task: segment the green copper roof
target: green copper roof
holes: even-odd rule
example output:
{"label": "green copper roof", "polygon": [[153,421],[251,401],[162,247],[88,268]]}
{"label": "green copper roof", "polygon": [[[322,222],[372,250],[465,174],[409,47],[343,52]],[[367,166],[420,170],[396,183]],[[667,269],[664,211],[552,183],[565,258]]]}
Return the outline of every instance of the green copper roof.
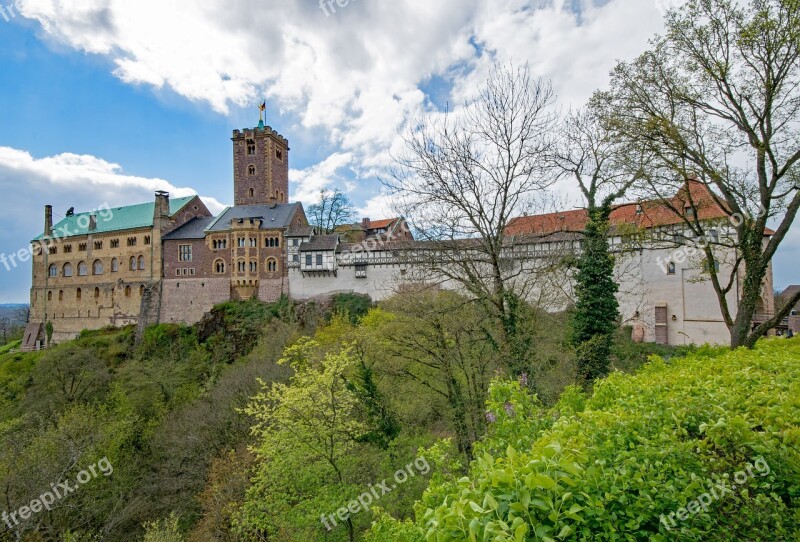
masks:
{"label": "green copper roof", "polygon": [[[113,208],[109,209],[105,208],[92,212],[77,213],[72,216],[66,217],[55,225],[53,236],[61,238],[80,236],[88,234],[89,215],[96,214],[97,227],[92,234],[104,233],[142,228],[152,227],[155,206],[155,202]],[[196,196],[170,199],[170,215],[174,215]],[[34,241],[43,239],[45,235],[41,234],[34,239]]]}

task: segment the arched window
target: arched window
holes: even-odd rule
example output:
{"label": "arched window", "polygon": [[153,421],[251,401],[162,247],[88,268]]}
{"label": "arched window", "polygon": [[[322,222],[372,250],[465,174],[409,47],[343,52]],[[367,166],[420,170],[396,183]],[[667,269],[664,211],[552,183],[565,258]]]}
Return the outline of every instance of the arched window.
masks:
{"label": "arched window", "polygon": [[280,201],[285,201],[285,196],[283,192],[280,192]]}
{"label": "arched window", "polygon": [[76,298],[77,300],[81,300],[82,296],[82,289],[80,288],[78,288],[76,292]]}
{"label": "arched window", "polygon": [[214,263],[214,269],[215,273],[220,274],[226,273],[225,272],[225,264],[223,260],[216,260]]}
{"label": "arched window", "polygon": [[100,296],[100,291],[98,287],[97,286],[94,290],[94,295],[95,299],[99,298]]}
{"label": "arched window", "polygon": [[63,299],[63,290],[60,290],[59,293],[58,297],[59,301],[62,301]]}
{"label": "arched window", "polygon": [[254,190],[255,189],[251,188],[249,190],[249,197],[252,198],[254,197]]}
{"label": "arched window", "polygon": [[130,286],[126,286],[125,289],[125,295],[126,297],[130,297],[131,295],[131,288]]}
{"label": "arched window", "polygon": [[111,272],[113,273],[118,272],[119,268],[119,264],[117,258],[113,258],[111,264]]}
{"label": "arched window", "polygon": [[270,258],[267,262],[267,268],[269,272],[276,272],[277,270],[277,262],[274,258]]}
{"label": "arched window", "polygon": [[256,174],[256,168],[254,165],[250,165],[248,168],[248,174],[252,176]]}
{"label": "arched window", "polygon": [[139,291],[140,297],[143,297],[144,293],[144,289],[145,289],[144,285],[141,285]]}
{"label": "arched window", "polygon": [[88,268],[86,263],[81,261],[78,265],[78,275],[81,276],[87,276],[88,274]]}
{"label": "arched window", "polygon": [[56,265],[52,264],[49,268],[49,277],[53,278],[58,276],[58,269]]}
{"label": "arched window", "polygon": [[129,266],[131,271],[136,271],[137,267],[136,261],[136,257],[131,257]]}
{"label": "arched window", "polygon": [[254,140],[252,139],[248,139],[246,143],[247,143],[247,154],[250,155],[255,155],[256,153],[256,144]]}
{"label": "arched window", "polygon": [[53,298],[52,291],[48,291],[47,296],[48,301],[52,301],[52,296]]}
{"label": "arched window", "polygon": [[250,264],[250,272],[253,273],[257,273],[258,271],[258,263],[255,261],[251,261]]}
{"label": "arched window", "polygon": [[675,262],[669,262],[667,268],[667,273],[670,275],[674,275],[676,272],[676,266]]}
{"label": "arched window", "polygon": [[102,261],[98,260],[96,260],[93,264],[93,274],[96,275],[102,275],[104,271],[104,267]]}
{"label": "arched window", "polygon": [[145,259],[143,256],[139,256],[138,261],[138,269],[141,270],[145,270]]}
{"label": "arched window", "polygon": [[238,264],[238,270],[240,273],[244,273],[246,270],[246,263],[243,261],[239,261]]}
{"label": "arched window", "polygon": [[63,276],[66,277],[72,277],[73,275],[73,269],[71,264],[70,263],[66,263],[63,267]]}

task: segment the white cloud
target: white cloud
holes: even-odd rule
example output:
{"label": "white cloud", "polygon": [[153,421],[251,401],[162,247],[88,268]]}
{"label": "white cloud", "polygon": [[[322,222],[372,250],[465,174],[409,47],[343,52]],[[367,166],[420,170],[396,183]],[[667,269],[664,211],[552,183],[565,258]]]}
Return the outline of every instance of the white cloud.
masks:
{"label": "white cloud", "polygon": [[[192,188],[175,187],[164,179],[139,177],[125,174],[121,166],[90,155],[80,155],[68,153],[36,159],[28,152],[8,147],[0,147],[0,190],[9,190],[22,201],[40,202],[46,200],[54,203],[63,202],[79,208],[84,205],[97,205],[104,203],[114,206],[129,204],[133,201],[150,201],[155,191],[164,190],[176,198],[197,194]],[[225,205],[212,198],[202,198],[212,212],[221,210]],[[29,209],[15,205],[12,212],[29,214]]]}
{"label": "white cloud", "polygon": [[290,196],[292,201],[299,201],[305,204],[312,204],[317,201],[321,190],[331,187],[335,184],[343,184],[347,181],[341,174],[341,170],[351,164],[353,156],[349,153],[334,153],[322,162],[302,170],[291,169],[289,174],[292,192]]}
{"label": "white cloud", "polygon": [[382,194],[381,194],[367,200],[362,207],[357,208],[356,212],[358,216],[368,218],[375,220],[385,218],[391,218],[397,215],[393,212],[389,203],[389,198]]}
{"label": "white cloud", "polygon": [[[156,190],[165,190],[175,197],[194,195],[195,191],[189,188],[175,187],[166,180],[128,175],[118,165],[93,156],[67,153],[37,159],[27,151],[0,146],[0,192],[3,198],[3,215],[0,219],[0,252],[11,254],[27,247],[28,241],[41,233],[44,226],[43,206],[47,203],[54,205],[54,218],[58,220],[64,216],[68,208],[73,207],[79,212],[98,208],[105,203],[112,207],[152,201]],[[30,265],[11,268],[0,267],[0,299],[16,302],[26,302],[30,283]],[[202,198],[206,205],[215,214],[225,206],[213,198]]]}

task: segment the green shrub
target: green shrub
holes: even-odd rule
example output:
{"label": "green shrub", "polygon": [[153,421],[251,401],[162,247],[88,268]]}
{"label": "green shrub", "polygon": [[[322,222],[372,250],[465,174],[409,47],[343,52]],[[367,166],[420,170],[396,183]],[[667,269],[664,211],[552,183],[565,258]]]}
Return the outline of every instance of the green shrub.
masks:
{"label": "green shrub", "polygon": [[357,324],[360,319],[367,314],[372,307],[372,301],[370,296],[366,295],[351,293],[341,293],[333,296],[332,303],[333,314],[347,315],[353,324]]}
{"label": "green shrub", "polygon": [[[656,357],[635,376],[616,373],[596,383],[593,396],[587,400],[576,388],[570,388],[548,417],[512,382],[495,382],[490,393],[490,411],[498,411],[498,399],[505,402],[485,441],[478,446],[467,477],[434,480],[417,508],[415,525],[380,518],[372,532],[393,533],[393,540],[438,542],[462,540],[527,541],[538,540],[625,541],[710,540],[798,540],[800,533],[800,340],[783,340],[760,341],[755,351],[703,348],[683,359],[667,361]],[[675,514],[715,488],[714,484],[725,484],[729,491],[718,489],[721,496],[679,522]],[[751,469],[747,481],[732,491],[732,476]]]}

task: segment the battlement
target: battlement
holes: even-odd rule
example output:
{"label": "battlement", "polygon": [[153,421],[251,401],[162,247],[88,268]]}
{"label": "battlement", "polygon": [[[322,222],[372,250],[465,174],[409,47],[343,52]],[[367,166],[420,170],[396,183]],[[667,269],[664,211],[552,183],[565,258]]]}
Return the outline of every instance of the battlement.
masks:
{"label": "battlement", "polygon": [[237,141],[250,138],[254,138],[260,135],[274,138],[288,148],[289,143],[287,138],[283,137],[278,131],[273,129],[271,126],[267,126],[260,122],[259,126],[252,128],[238,129],[234,129],[232,133],[232,140]]}

